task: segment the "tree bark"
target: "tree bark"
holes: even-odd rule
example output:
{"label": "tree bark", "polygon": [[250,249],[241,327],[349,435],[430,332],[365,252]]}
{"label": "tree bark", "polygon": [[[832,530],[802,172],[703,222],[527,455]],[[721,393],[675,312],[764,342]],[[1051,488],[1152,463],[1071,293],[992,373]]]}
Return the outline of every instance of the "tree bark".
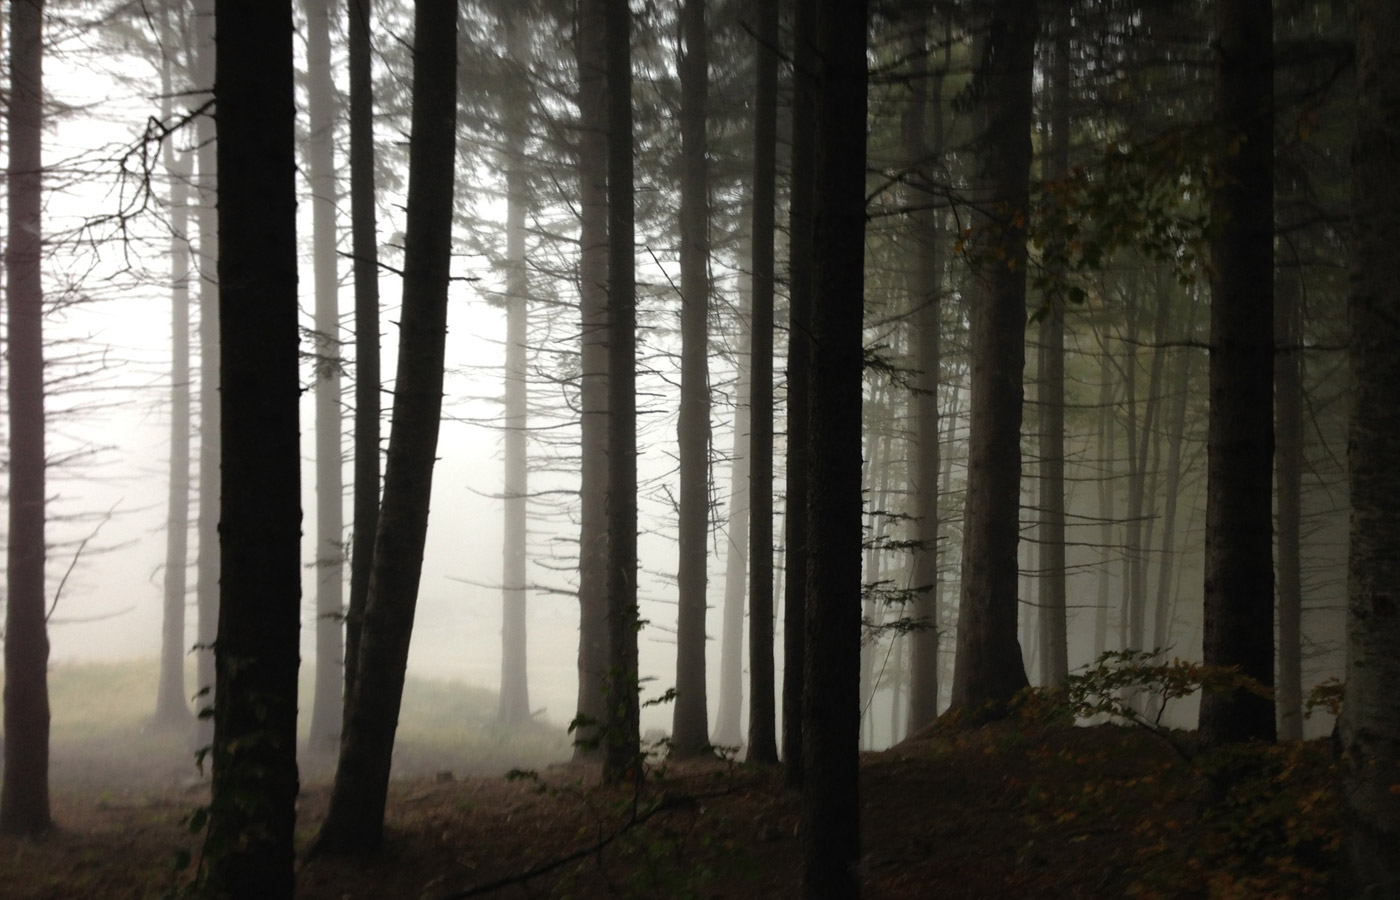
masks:
{"label": "tree bark", "polygon": [[1274,376],[1276,448],[1274,458],[1277,508],[1276,543],[1278,639],[1278,679],[1276,702],[1280,739],[1298,741],[1303,739],[1301,530],[1302,520],[1302,479],[1304,464],[1302,316],[1300,264],[1295,253],[1287,267],[1278,270],[1275,287],[1274,334],[1275,341]]}
{"label": "tree bark", "polygon": [[1350,302],[1352,395],[1348,458],[1351,476],[1351,546],[1349,558],[1346,689],[1340,728],[1345,806],[1343,887],[1348,896],[1400,896],[1400,856],[1393,852],[1400,838],[1400,692],[1400,561],[1395,548],[1400,545],[1400,411],[1395,388],[1400,381],[1400,275],[1400,186],[1395,176],[1400,135],[1400,70],[1394,66],[1393,50],[1400,38],[1400,8],[1385,0],[1361,0],[1357,5],[1357,130],[1353,153],[1353,252]]}
{"label": "tree bark", "polygon": [[777,0],[758,0],[755,7],[756,79],[754,110],[754,164],[752,238],[753,294],[752,298],[750,459],[749,646],[750,695],[747,760],[760,763],[777,763],[773,617],[773,347],[774,313],[778,21]]}
{"label": "tree bark", "polygon": [[220,589],[211,799],[205,857],[209,885],[215,895],[244,900],[293,897],[293,846],[298,785],[296,742],[301,584],[300,398],[296,199],[295,115],[291,3],[246,7],[235,0],[217,0],[216,98],[221,134],[217,147],[219,172],[220,396],[225,439],[221,448]]}
{"label": "tree bark", "polygon": [[742,740],[741,729],[744,617],[748,565],[749,503],[749,449],[750,391],[748,359],[751,339],[749,291],[741,289],[738,323],[740,345],[736,353],[736,381],[728,525],[726,531],[726,569],[721,628],[721,648],[718,708],[713,738],[715,745],[738,746]]}
{"label": "tree bark", "polygon": [[[1272,4],[1267,0],[1217,0],[1217,112],[1224,135],[1217,161],[1219,186],[1212,195],[1211,208],[1219,229],[1212,241],[1210,392],[1203,655],[1207,665],[1238,666],[1244,674],[1271,688],[1274,681],[1274,593],[1272,492],[1273,422],[1273,223]],[[1207,746],[1254,739],[1273,740],[1277,731],[1272,701],[1238,689],[1202,696],[1199,721],[1200,738]]]}
{"label": "tree bark", "polygon": [[45,446],[42,256],[42,167],[44,3],[40,0],[16,0],[10,4],[10,90],[8,114],[8,242],[6,250],[9,431],[8,528],[4,646],[4,771],[0,794],[0,833],[35,837],[50,829],[49,774],[50,713],[47,680],[49,648],[46,623]]}
{"label": "tree bark", "polygon": [[985,79],[984,124],[979,137],[981,204],[974,221],[976,266],[970,341],[972,364],[967,488],[965,509],[961,596],[952,698],[953,708],[975,712],[989,705],[1002,705],[1028,683],[1017,638],[1017,558],[1020,487],[1020,440],[1025,337],[1026,246],[1024,220],[1028,207],[1032,78],[1037,16],[1034,0],[996,0],[991,7],[986,52],[978,77]]}
{"label": "tree bark", "polygon": [[339,760],[328,811],[315,849],[331,854],[373,850],[381,843],[389,774],[421,572],[441,412],[456,152],[457,66],[457,5],[421,0],[414,7],[414,74],[400,343],[383,498],[376,537],[374,563],[361,633],[358,665],[340,744]]}
{"label": "tree bark", "polygon": [[682,157],[680,229],[682,371],[678,435],[680,498],[676,696],[671,740],[673,751],[680,756],[696,756],[709,751],[705,664],[709,506],[710,410],[708,376],[709,253],[708,230],[709,211],[705,124],[708,87],[708,55],[704,0],[685,0],[682,10],[683,49],[680,53]]}
{"label": "tree bark", "polygon": [[807,591],[803,723],[804,783],[800,808],[802,897],[840,900],[859,897],[859,686],[861,562],[861,418],[863,383],[864,239],[867,106],[867,7],[863,0],[820,0],[816,5],[817,113],[814,143],[812,343],[809,436],[813,449],[809,472]]}
{"label": "tree bark", "polygon": [[313,377],[316,454],[316,545],[313,570],[316,574],[316,664],[309,744],[314,751],[332,751],[338,743],[342,718],[344,583],[342,446],[341,441],[341,336],[339,323],[336,207],[337,195],[334,150],[335,126],[339,113],[334,87],[330,47],[330,0],[307,0],[307,94],[310,131],[307,147],[311,193],[315,330]]}

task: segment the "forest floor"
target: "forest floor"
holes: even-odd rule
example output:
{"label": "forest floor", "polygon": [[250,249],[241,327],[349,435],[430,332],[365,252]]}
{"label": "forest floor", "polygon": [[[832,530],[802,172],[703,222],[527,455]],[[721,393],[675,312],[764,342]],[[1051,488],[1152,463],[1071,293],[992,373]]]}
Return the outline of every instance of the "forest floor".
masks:
{"label": "forest floor", "polygon": [[[862,879],[866,898],[1320,897],[1327,894],[1336,847],[1336,798],[1330,749],[1324,741],[1250,751],[1225,795],[1210,791],[1199,764],[1190,764],[1165,741],[1140,729],[1105,725],[1087,728],[1012,718],[982,726],[943,724],[861,761]],[[599,786],[596,767],[546,764],[523,776],[469,773],[504,769],[492,760],[473,762],[421,739],[406,745],[405,765],[390,791],[386,844],[380,853],[359,859],[307,858],[304,852],[325,812],[330,789],[325,771],[305,764],[298,813],[297,897],[307,900],[444,900],[477,896],[517,898],[782,898],[798,896],[799,816],[797,795],[781,790],[777,771],[714,760],[657,765],[641,793]],[[15,900],[102,898],[145,900],[183,896],[195,867],[176,869],[177,855],[199,855],[199,838],[187,826],[192,811],[208,799],[207,782],[192,776],[184,740],[142,735],[117,745],[110,734],[75,735],[56,725],[52,780],[54,831],[39,840],[0,838],[0,897]],[[495,739],[546,758],[559,752],[558,734]]]}

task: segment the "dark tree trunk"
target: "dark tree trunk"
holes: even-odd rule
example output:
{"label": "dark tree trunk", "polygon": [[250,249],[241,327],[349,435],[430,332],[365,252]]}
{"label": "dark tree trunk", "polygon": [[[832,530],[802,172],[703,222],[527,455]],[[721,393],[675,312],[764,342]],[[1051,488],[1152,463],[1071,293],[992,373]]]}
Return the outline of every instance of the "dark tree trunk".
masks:
{"label": "dark tree trunk", "polygon": [[750,494],[751,521],[749,561],[749,654],[750,692],[747,760],[760,763],[777,763],[773,617],[773,365],[776,175],[778,27],[777,0],[758,0],[755,6],[756,71],[752,240],[753,293],[751,345]]}
{"label": "dark tree trunk", "polygon": [[1387,0],[1360,0],[1357,5],[1358,127],[1353,151],[1355,248],[1352,263],[1350,312],[1353,389],[1348,458],[1351,476],[1351,544],[1349,562],[1346,695],[1340,724],[1345,805],[1343,888],[1350,897],[1400,897],[1400,792],[1395,788],[1400,765],[1400,601],[1400,436],[1396,433],[1400,417],[1400,353],[1400,258],[1395,251],[1400,244],[1400,184],[1396,177],[1400,139],[1400,70],[1394,64],[1394,48],[1400,40],[1400,7]]}
{"label": "dark tree trunk", "polygon": [[293,897],[293,845],[298,784],[296,740],[301,585],[300,546],[301,532],[295,118],[291,3],[246,7],[235,0],[217,0],[216,99],[219,119],[220,343],[221,420],[227,437],[221,449],[220,560],[220,610],[217,640],[212,793],[205,857],[209,885],[215,895],[240,899]]}
{"label": "dark tree trunk", "polygon": [[981,204],[975,219],[974,258],[983,261],[976,268],[970,340],[972,360],[968,472],[965,508],[961,596],[951,704],[954,708],[975,712],[989,704],[1002,705],[1028,683],[1017,638],[1017,590],[1020,482],[1020,440],[1025,337],[1026,246],[1024,220],[1028,205],[1032,80],[1037,14],[1035,0],[994,0],[987,21],[990,30],[978,77],[986,80],[979,139]]}
{"label": "dark tree trunk", "polygon": [[638,655],[637,559],[635,343],[636,314],[632,86],[630,48],[631,14],[627,0],[596,0],[604,4],[608,129],[608,455],[607,528],[609,537],[607,589],[608,675],[610,682],[605,723],[604,780],[611,782],[640,779],[639,690]]}
{"label": "dark tree trunk", "polygon": [[[783,723],[782,744],[785,786],[799,788],[803,782],[802,717],[805,665],[805,618],[808,535],[807,507],[809,456],[810,314],[812,293],[813,185],[815,148],[811,140],[792,140],[791,157],[789,268],[789,301],[785,526],[784,641]],[[814,14],[811,3],[797,3],[793,12],[793,135],[810,135],[815,128],[817,99],[814,77],[816,59]]]}
{"label": "dark tree trunk", "polygon": [[[936,155],[942,153],[942,69],[931,75],[926,56],[930,9],[924,13],[910,37],[911,93],[903,124],[904,153],[914,172],[916,192],[910,198],[916,210],[912,215],[912,236],[916,258],[910,280],[910,299],[913,312],[912,345],[917,377],[914,401],[915,431],[909,490],[916,519],[910,585],[917,592],[911,615],[920,628],[910,635],[909,732],[917,731],[937,718],[939,691],[938,571],[940,526],[938,497],[941,468],[938,393],[941,364],[941,261],[939,257],[939,214],[930,201]],[[931,102],[939,106],[934,111],[934,135],[931,143],[926,136],[926,112]]]}
{"label": "dark tree trunk", "polygon": [[375,203],[373,115],[370,28],[371,4],[368,0],[347,0],[350,87],[349,102],[349,154],[354,288],[355,352],[354,482],[350,593],[345,625],[344,700],[348,703],[357,667],[361,625],[369,589],[379,505],[380,473],[380,338],[376,210]]}
{"label": "dark tree trunk", "polygon": [[502,666],[497,720],[503,725],[518,725],[530,719],[528,684],[526,615],[527,605],[527,418],[528,414],[526,342],[530,291],[526,255],[526,218],[529,205],[526,148],[528,136],[530,33],[519,12],[512,12],[507,23],[508,56],[514,70],[506,112],[507,202],[506,304],[507,328],[504,397],[504,492]]}
{"label": "dark tree trunk", "polygon": [[[171,341],[170,444],[160,672],[153,723],[162,728],[188,728],[191,722],[185,683],[186,611],[190,486],[190,329],[189,286],[190,264],[188,227],[189,217],[188,195],[192,161],[189,151],[176,151],[171,140],[163,145],[163,164],[170,178]],[[175,61],[168,55],[162,59],[162,118],[169,122],[173,111]],[[176,47],[181,39],[171,20],[173,12],[168,4],[162,10],[162,38],[168,47]]]}
{"label": "dark tree trunk", "polygon": [[[201,714],[196,727],[195,746],[207,748],[213,740],[213,718],[206,713],[214,705],[215,671],[214,644],[218,628],[219,580],[220,451],[221,445],[219,348],[220,344],[218,275],[219,245],[217,202],[216,125],[214,112],[207,111],[196,120],[198,215],[199,240],[198,249],[199,306],[198,342],[200,355],[199,402],[199,435],[196,588],[197,633],[196,640],[196,708]],[[195,0],[194,21],[196,73],[194,90],[212,96],[215,76],[214,0]]]}
{"label": "dark tree trunk", "polygon": [[342,450],[341,443],[341,336],[339,324],[336,208],[338,203],[334,154],[334,132],[339,113],[333,82],[330,42],[330,0],[307,0],[307,90],[310,131],[307,149],[313,223],[313,269],[315,308],[314,390],[316,457],[316,539],[313,570],[316,576],[316,666],[309,743],[312,751],[329,752],[337,746],[342,718],[344,583]]}
{"label": "dark tree trunk", "polygon": [[[1272,4],[1267,0],[1217,0],[1217,116],[1224,131],[1216,165],[1219,186],[1212,195],[1212,214],[1218,225],[1212,245],[1210,392],[1203,655],[1207,665],[1239,666],[1242,672],[1269,688],[1274,682],[1274,591],[1272,494],[1273,420],[1273,223]],[[1273,740],[1276,734],[1274,704],[1267,699],[1239,689],[1229,693],[1206,693],[1201,700],[1199,735],[1207,745],[1255,739]]]}
{"label": "dark tree trunk", "polygon": [[1274,363],[1275,427],[1276,431],[1275,468],[1277,519],[1277,551],[1278,679],[1276,702],[1280,739],[1297,741],[1303,739],[1301,516],[1302,479],[1304,463],[1302,316],[1300,264],[1295,253],[1286,268],[1279,270],[1275,285],[1274,335],[1276,346]]}
{"label": "dark tree trunk", "polygon": [[705,127],[708,86],[708,56],[704,0],[686,0],[682,10],[683,49],[680,55],[682,156],[680,229],[682,372],[678,430],[680,482],[677,655],[676,694],[672,733],[673,751],[681,756],[695,756],[709,751],[705,664],[709,506],[709,471],[710,413],[708,374],[709,249],[708,236],[709,209]]}
{"label": "dark tree trunk", "polygon": [[861,417],[863,384],[863,333],[867,6],[862,0],[821,0],[816,4],[817,114],[814,132],[813,228],[812,337],[809,437],[814,448],[809,469],[807,595],[803,722],[804,783],[801,804],[801,896],[815,900],[842,900],[859,896],[859,686],[861,562]]}
{"label": "dark tree trunk", "polygon": [[[574,48],[580,81],[578,93],[579,119],[577,161],[580,186],[580,260],[579,265],[581,344],[580,428],[581,432],[579,591],[580,623],[577,712],[587,722],[602,723],[606,714],[604,699],[607,681],[607,580],[608,540],[606,506],[608,467],[607,420],[608,312],[607,101],[604,43],[605,23],[600,2],[580,2]],[[596,725],[584,725],[576,731],[575,758],[595,756],[601,736]]]}
{"label": "dark tree trunk", "polygon": [[457,74],[457,6],[420,0],[414,4],[414,74],[400,343],[382,506],[379,517],[371,582],[361,629],[358,664],[341,739],[339,760],[329,808],[315,847],[325,853],[350,853],[371,850],[381,844],[390,767],[421,572],[441,412],[455,170]]}
{"label": "dark tree trunk", "polygon": [[48,641],[46,624],[45,457],[42,256],[43,1],[17,0],[10,5],[10,89],[8,113],[8,244],[6,250],[9,431],[8,532],[4,645],[4,772],[0,795],[0,833],[36,836],[50,829],[49,774],[50,715],[47,681]]}

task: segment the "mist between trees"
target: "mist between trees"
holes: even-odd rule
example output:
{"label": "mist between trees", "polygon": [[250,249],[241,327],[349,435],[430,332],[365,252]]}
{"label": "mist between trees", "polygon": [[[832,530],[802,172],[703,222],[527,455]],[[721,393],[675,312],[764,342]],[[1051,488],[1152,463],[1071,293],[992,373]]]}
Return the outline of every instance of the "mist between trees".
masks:
{"label": "mist between trees", "polygon": [[[816,827],[855,810],[856,751],[894,745],[946,713],[996,714],[1026,685],[1054,687],[1108,651],[1144,651],[1238,669],[1262,686],[1177,700],[1164,719],[1212,744],[1325,736],[1333,719],[1303,712],[1316,685],[1346,679],[1345,770],[1355,789],[1352,874],[1358,884],[1396,884],[1371,851],[1396,836],[1399,797],[1365,773],[1395,761],[1395,422],[1392,351],[1397,309],[1394,230],[1397,16],[1385,0],[1338,3],[1178,0],[1125,3],[686,1],[632,8],[625,0],[299,3],[251,12],[234,2],[15,2],[9,5],[6,355],[8,504],[4,830],[36,834],[49,828],[47,658],[160,655],[152,721],[212,748],[211,885],[288,896],[298,740],[303,771],[336,772],[318,852],[335,855],[379,846],[405,668],[497,689],[501,727],[572,726],[575,758],[620,783],[643,778],[642,730],[664,731],[676,759],[730,747],[804,791],[805,891],[850,880],[858,836]],[[1163,700],[1143,690],[1125,702],[1154,717]],[[311,693],[296,697],[297,654],[314,673]],[[267,840],[234,841],[253,822]]]}

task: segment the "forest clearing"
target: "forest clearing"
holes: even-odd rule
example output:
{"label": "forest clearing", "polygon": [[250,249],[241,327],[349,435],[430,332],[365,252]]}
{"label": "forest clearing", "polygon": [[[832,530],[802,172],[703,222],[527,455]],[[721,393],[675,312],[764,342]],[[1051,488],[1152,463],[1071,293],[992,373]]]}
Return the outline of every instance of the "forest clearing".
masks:
{"label": "forest clearing", "polygon": [[[1202,781],[1165,742],[1138,728],[1107,725],[1087,728],[1014,718],[987,726],[936,725],[888,750],[861,756],[863,883],[871,898],[1047,898],[1327,896],[1338,838],[1335,770],[1327,741],[1278,745],[1242,802],[1211,808]],[[399,750],[402,774],[390,788],[386,843],[379,852],[356,859],[307,858],[306,846],[325,813],[329,790],[326,772],[305,764],[298,806],[297,897],[306,900],[497,897],[778,898],[797,896],[799,797],[781,788],[778,769],[715,761],[657,765],[640,794],[599,785],[598,768],[555,763],[569,752],[562,728],[504,734],[491,723],[495,700],[485,691],[440,683],[410,682]],[[0,838],[0,880],[11,900],[157,900],[185,895],[191,869],[177,869],[176,857],[200,849],[187,823],[208,797],[208,781],[197,779],[182,736],[143,734],[135,684],[154,680],[154,665],[123,664],[56,669],[55,688],[82,683],[91,705],[107,707],[109,718],[81,729],[56,721],[53,776],[56,830],[41,839]],[[491,745],[538,763],[531,776],[507,777]]]}

